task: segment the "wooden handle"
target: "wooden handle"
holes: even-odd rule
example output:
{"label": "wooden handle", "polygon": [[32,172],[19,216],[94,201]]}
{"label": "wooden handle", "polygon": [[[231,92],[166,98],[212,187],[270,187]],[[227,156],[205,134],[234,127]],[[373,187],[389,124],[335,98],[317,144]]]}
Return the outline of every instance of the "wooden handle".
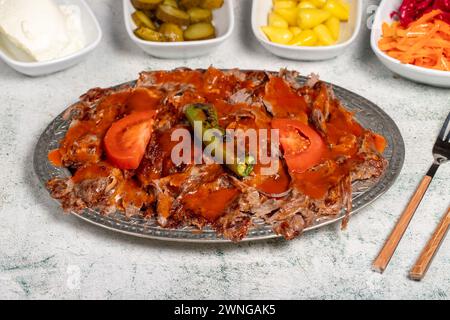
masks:
{"label": "wooden handle", "polygon": [[397,247],[407,228],[414,214],[430,184],[433,177],[426,175],[422,180],[417,189],[415,193],[411,199],[408,205],[402,214],[378,256],[373,263],[372,267],[374,271],[382,273],[386,268]]}
{"label": "wooden handle", "polygon": [[436,229],[433,235],[423,250],[415,264],[412,268],[410,272],[410,278],[418,281],[422,280],[426,273],[447,232],[449,228],[450,224],[450,206],[448,210]]}

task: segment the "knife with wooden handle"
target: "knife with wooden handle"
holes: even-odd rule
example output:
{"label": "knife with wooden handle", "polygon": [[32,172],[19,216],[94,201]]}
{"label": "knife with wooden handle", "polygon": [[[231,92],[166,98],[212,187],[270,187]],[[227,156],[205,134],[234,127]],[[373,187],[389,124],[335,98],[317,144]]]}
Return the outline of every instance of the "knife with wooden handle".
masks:
{"label": "knife with wooden handle", "polygon": [[377,257],[373,263],[372,268],[373,270],[378,272],[383,273],[390,261],[397,247],[409,225],[418,207],[430,184],[432,180],[432,176],[426,175],[422,180],[415,192],[409,203],[400,217],[382,249]]}
{"label": "knife with wooden handle", "polygon": [[436,229],[434,233],[429,241],[423,250],[415,264],[410,271],[409,277],[413,280],[419,281],[423,279],[434,257],[445,237],[448,231],[450,224],[450,206],[446,213]]}

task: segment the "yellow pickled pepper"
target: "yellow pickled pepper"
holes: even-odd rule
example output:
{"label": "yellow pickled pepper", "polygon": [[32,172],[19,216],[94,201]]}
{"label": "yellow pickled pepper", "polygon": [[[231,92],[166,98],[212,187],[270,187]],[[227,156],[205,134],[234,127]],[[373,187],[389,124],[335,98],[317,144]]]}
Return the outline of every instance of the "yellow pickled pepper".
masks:
{"label": "yellow pickled pepper", "polygon": [[296,8],[289,8],[291,9],[285,8],[278,8],[280,9],[275,9],[274,12],[281,16],[284,19],[288,22],[289,26],[297,26],[297,21],[298,9]]}
{"label": "yellow pickled pepper", "polygon": [[275,12],[271,12],[269,15],[269,26],[276,27],[284,28],[288,28],[288,22]]}
{"label": "yellow pickled pepper", "polygon": [[301,46],[314,46],[317,44],[318,38],[316,34],[313,30],[305,30],[303,31],[302,31],[292,39],[289,43],[290,45]]}
{"label": "yellow pickled pepper", "polygon": [[296,25],[297,5],[297,1],[291,0],[276,0],[278,1],[274,1],[273,11],[278,14],[286,20],[290,26],[294,26]]}
{"label": "yellow pickled pepper", "polygon": [[298,18],[298,26],[304,30],[307,29],[311,29],[324,22],[328,19],[329,19],[331,15],[330,12],[324,10],[318,9],[309,8],[305,8],[303,9],[299,9]]}
{"label": "yellow pickled pepper", "polygon": [[289,29],[285,28],[276,27],[268,26],[264,26],[260,28],[272,42],[280,44],[287,44],[292,40],[293,36],[293,35]]}
{"label": "yellow pickled pepper", "polygon": [[344,7],[346,11],[350,12],[350,5],[347,1],[346,3],[346,0],[338,0],[340,4]]}
{"label": "yellow pickled pepper", "polygon": [[289,29],[293,35],[294,37],[302,32],[302,29],[299,27],[289,27]]}
{"label": "yellow pickled pepper", "polygon": [[319,24],[313,29],[317,37],[320,44],[327,46],[331,45],[335,43],[335,40],[332,35],[329,29],[323,24]]}
{"label": "yellow pickled pepper", "polygon": [[307,0],[314,4],[315,7],[318,8],[322,8],[325,4],[327,0]]}
{"label": "yellow pickled pepper", "polygon": [[298,9],[309,8],[318,8],[310,1],[303,1],[299,3],[297,7]]}
{"label": "yellow pickled pepper", "polygon": [[336,41],[339,39],[340,33],[340,20],[337,18],[333,16],[332,16],[325,22],[325,26],[328,28],[331,33],[333,37]]}
{"label": "yellow pickled pepper", "polygon": [[297,2],[296,1],[288,0],[284,0],[280,1],[276,1],[274,4],[273,8],[274,10],[281,9],[292,9],[296,7],[297,6]]}
{"label": "yellow pickled pepper", "polygon": [[273,9],[269,15],[269,21],[268,26],[262,27],[262,31],[266,34],[270,41],[281,44],[285,44],[299,46],[312,46],[319,45],[328,46],[338,42],[340,35],[340,22],[349,20],[350,6],[345,0],[273,0]]}
{"label": "yellow pickled pepper", "polygon": [[340,1],[336,0],[328,0],[323,8],[323,9],[327,11],[331,14],[339,19],[339,20],[344,21],[348,21],[349,17],[349,10],[347,6],[343,5]]}

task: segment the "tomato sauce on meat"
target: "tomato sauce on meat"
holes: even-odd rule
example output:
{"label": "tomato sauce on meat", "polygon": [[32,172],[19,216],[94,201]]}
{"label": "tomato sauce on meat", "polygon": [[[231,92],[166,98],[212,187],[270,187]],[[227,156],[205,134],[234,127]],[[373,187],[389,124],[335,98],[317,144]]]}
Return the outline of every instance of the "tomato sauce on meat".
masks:
{"label": "tomato sauce on meat", "polygon": [[[244,236],[256,212],[269,223],[276,221],[276,212],[285,212],[289,205],[302,197],[303,213],[315,211],[315,215],[329,214],[328,203],[338,203],[338,199],[351,201],[351,181],[357,179],[371,179],[380,176],[387,164],[381,155],[387,143],[383,137],[363,128],[331,92],[331,88],[320,81],[311,86],[294,84],[284,71],[279,73],[249,72],[236,70],[222,71],[211,67],[206,70],[182,69],[142,73],[136,87],[125,87],[99,94],[87,94],[77,119],[73,121],[58,149],[50,152],[48,158],[52,164],[69,168],[74,174],[70,181],[54,179],[47,184],[53,195],[62,201],[65,208],[77,210],[92,206],[109,213],[111,204],[128,215],[154,216],[162,226],[194,225],[200,228],[212,224],[216,230],[235,241]],[[179,141],[172,141],[172,133],[178,129],[192,130],[184,114],[186,105],[199,103],[212,105],[217,112],[218,124],[223,129],[255,130],[280,128],[281,146],[277,154],[277,170],[268,175],[261,174],[267,166],[258,162],[260,149],[252,156],[257,160],[249,176],[235,176],[226,166],[186,163],[176,165],[171,159],[172,151]],[[284,227],[291,225],[286,220],[284,224],[278,224],[275,230],[289,238],[298,233]],[[139,116],[150,112],[155,115],[144,122],[139,122]],[[126,156],[130,157],[131,166],[122,165]],[[121,153],[124,146],[136,157]],[[97,190],[98,196],[86,195],[90,189]],[[135,143],[124,143],[123,138],[131,137]],[[293,216],[285,214],[278,219],[287,219]],[[370,165],[374,166],[375,170],[363,170]],[[264,143],[271,144],[270,134]],[[110,161],[113,152],[117,161]],[[145,141],[138,140],[145,133]],[[61,192],[65,186],[72,189]],[[77,188],[84,188],[85,193],[80,192]],[[193,141],[190,152],[194,153]],[[114,149],[109,145],[114,141]]]}

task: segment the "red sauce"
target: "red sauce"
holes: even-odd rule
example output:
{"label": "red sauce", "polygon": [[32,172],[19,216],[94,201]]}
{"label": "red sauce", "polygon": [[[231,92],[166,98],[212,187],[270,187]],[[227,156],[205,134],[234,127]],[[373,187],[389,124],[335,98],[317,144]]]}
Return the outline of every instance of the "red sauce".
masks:
{"label": "red sauce", "polygon": [[[72,161],[79,163],[94,163],[99,161],[102,153],[101,147],[101,143],[95,122],[91,120],[85,120],[87,121],[82,121],[72,124],[72,127],[68,131],[65,137],[61,143],[59,151],[64,164],[65,155],[69,153]],[[73,145],[77,145],[76,149]]]}
{"label": "red sauce", "polygon": [[212,190],[207,186],[201,186],[196,192],[187,195],[183,197],[183,202],[186,208],[200,215],[210,221],[214,221],[224,214],[229,205],[234,201],[239,194],[239,191],[236,189],[226,189]]}
{"label": "red sauce", "polygon": [[129,97],[126,103],[127,107],[129,113],[136,111],[140,111],[155,110],[160,104],[162,98],[162,94],[159,90],[148,88],[136,88],[133,92]]}
{"label": "red sauce", "polygon": [[146,192],[132,179],[128,179],[123,181],[117,189],[115,194],[120,196],[120,206],[124,209],[131,207],[140,208],[146,203],[150,203],[154,200],[153,195]]}
{"label": "red sauce", "polygon": [[[351,113],[341,108],[330,107],[330,118],[326,125],[327,127],[327,134],[325,139],[329,147],[322,157],[322,163],[327,163],[318,170],[314,171],[309,171],[299,174],[291,174],[294,180],[294,184],[300,191],[309,196],[316,199],[322,199],[327,193],[329,189],[337,184],[344,178],[348,176],[358,163],[362,161],[357,155],[359,147],[358,140],[362,138],[367,132],[357,122],[353,120]],[[341,161],[346,158],[343,164],[336,161]]]}
{"label": "red sauce", "polygon": [[63,167],[61,154],[59,150],[60,149],[57,149],[52,151],[48,153],[48,159],[52,165],[59,167]]}
{"label": "red sauce", "polygon": [[337,185],[344,177],[348,176],[354,166],[358,163],[358,159],[351,159],[342,164],[338,165],[334,160],[330,160],[326,163],[329,165],[324,165],[317,170],[313,171],[307,171],[303,173],[291,174],[294,180],[294,184],[300,191],[314,199],[323,199],[327,193],[329,189]]}
{"label": "red sauce", "polygon": [[257,164],[254,169],[254,176],[250,179],[246,183],[254,187],[258,190],[268,195],[274,195],[274,196],[282,194],[289,190],[291,183],[291,179],[289,174],[285,166],[284,167],[280,160],[278,173],[273,175],[262,175],[261,170],[265,167]]}
{"label": "red sauce", "polygon": [[[280,77],[272,76],[265,86],[256,91],[271,107],[271,113],[277,118],[289,118],[299,120],[306,124],[310,123],[311,108],[306,102],[305,95],[315,102],[313,107],[325,112],[329,109],[329,118],[326,122],[326,133],[322,135],[328,147],[322,159],[324,164],[319,169],[298,174],[289,173],[284,165],[280,165],[278,173],[270,176],[263,176],[261,172],[262,166],[257,164],[252,175],[242,181],[267,194],[280,194],[293,187],[313,198],[320,199],[326,195],[329,189],[335,186],[353,170],[362,160],[358,158],[358,141],[369,132],[353,120],[353,114],[341,107],[337,100],[324,107],[326,90],[318,92],[314,87],[304,91],[304,96],[294,89]],[[103,177],[111,174],[111,168],[101,164],[103,151],[100,143],[93,147],[86,144],[84,138],[89,135],[93,135],[101,141],[111,124],[130,112],[158,108],[166,93],[165,89],[153,88],[131,89],[105,97],[98,105],[93,118],[77,122],[70,128],[59,149],[51,152],[48,157],[51,162],[56,165],[64,164],[65,156],[72,151],[71,158],[83,164],[98,163],[79,169],[73,177],[75,182],[92,177]],[[225,73],[210,67],[206,72],[179,70],[168,72],[158,72],[152,75],[156,85],[174,86],[190,85],[194,90],[186,90],[179,96],[169,97],[171,106],[175,107],[174,112],[180,112],[184,105],[195,102],[212,103],[217,109],[222,127],[237,129],[271,129],[272,114],[267,113],[263,106],[250,106],[244,103],[234,104],[229,102],[230,95],[238,90],[253,87],[252,81],[242,81],[230,73]],[[152,163],[145,158],[137,172],[138,179],[133,182],[125,182],[124,186],[137,195],[134,199],[129,192],[123,189],[125,203],[143,203],[145,191],[140,187],[149,185],[152,180],[171,175],[175,176],[173,182],[182,185],[185,177],[182,173],[177,176],[170,158],[172,148],[179,142],[172,142],[170,138],[175,127],[164,132],[157,132],[155,149],[150,150],[155,156]],[[194,192],[185,196],[181,201],[187,208],[212,222],[220,217],[240,193],[237,189],[216,189],[211,184],[204,185]],[[379,150],[385,149],[385,140],[374,135],[371,143]]]}
{"label": "red sauce", "polygon": [[193,84],[196,88],[200,88],[202,81],[203,76],[201,72],[197,71],[173,70],[175,71],[169,72],[164,71],[153,73],[153,77],[156,84],[165,84],[169,83],[182,84]]}
{"label": "red sauce", "polygon": [[197,70],[177,70],[170,72],[165,72],[163,71],[155,73],[153,77],[156,84],[166,84],[170,83],[192,85],[201,96],[205,98],[206,102],[213,103],[219,100],[227,100],[231,93],[241,88],[246,88],[249,86],[249,82],[245,81],[241,81],[231,74],[226,74],[217,69],[210,67],[205,73]]}
{"label": "red sauce", "polygon": [[271,103],[273,115],[278,118],[294,118],[300,120],[307,124],[309,110],[304,98],[293,90],[281,77],[272,77],[267,84],[264,99]]}
{"label": "red sauce", "polygon": [[113,167],[112,167],[108,165],[100,164],[94,164],[86,166],[79,168],[73,176],[72,179],[74,183],[78,183],[84,181],[84,180],[95,179],[101,177],[107,177],[112,174]]}

